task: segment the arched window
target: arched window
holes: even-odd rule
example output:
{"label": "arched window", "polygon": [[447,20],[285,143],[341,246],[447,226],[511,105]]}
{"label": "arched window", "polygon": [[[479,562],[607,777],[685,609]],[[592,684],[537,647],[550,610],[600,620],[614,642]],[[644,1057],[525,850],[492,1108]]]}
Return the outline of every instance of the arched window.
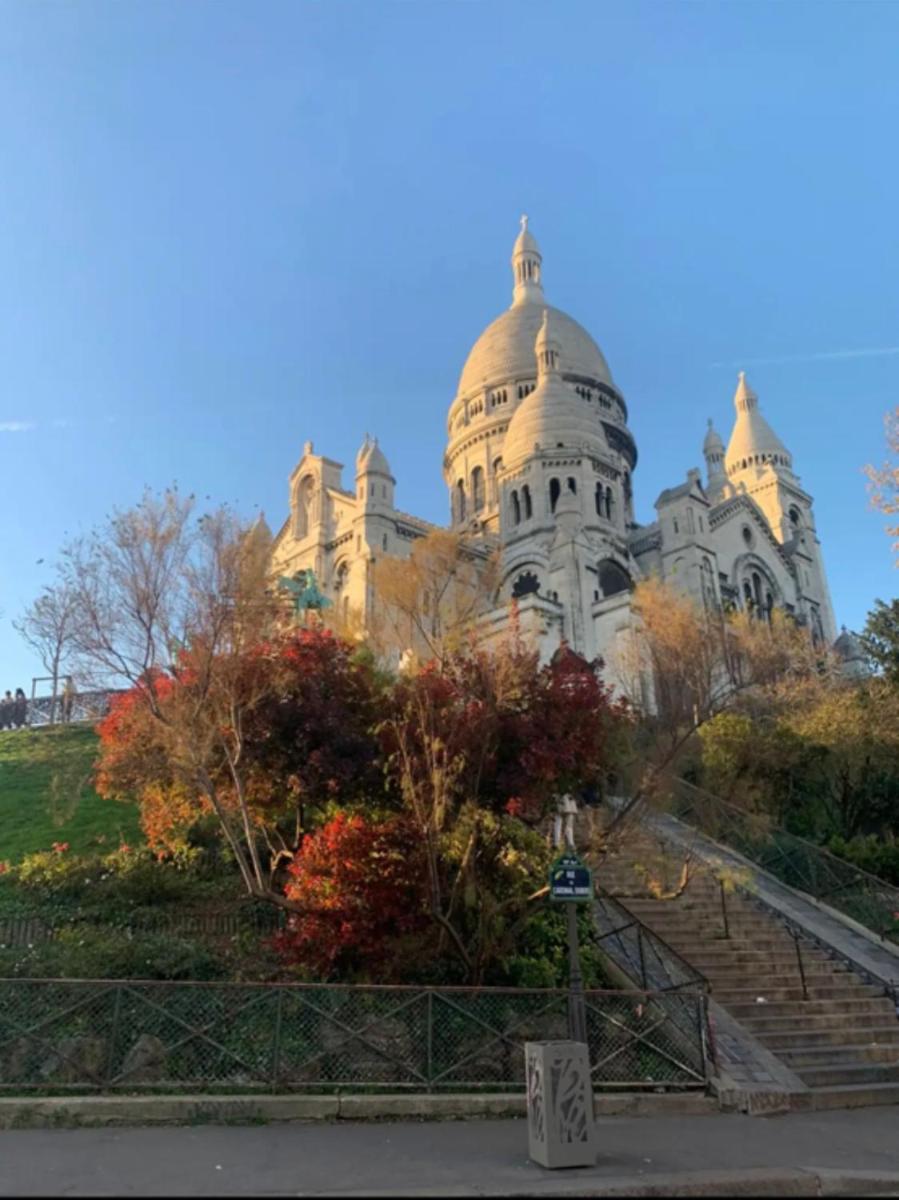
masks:
{"label": "arched window", "polygon": [[630,575],[621,565],[611,559],[606,559],[599,562],[598,574],[600,590],[604,598],[610,596],[632,589],[632,581]]}
{"label": "arched window", "polygon": [[478,512],[484,507],[484,481],[483,470],[479,465],[473,469],[471,476],[471,483],[473,511]]}
{"label": "arched window", "polygon": [[511,494],[511,503],[513,524],[518,525],[521,521],[521,508],[518,493],[517,491],[513,490]]}
{"label": "arched window", "polygon": [[604,515],[604,489],[602,484],[597,482],[595,486],[595,507],[597,515],[602,516]]}
{"label": "arched window", "polygon": [[743,585],[743,593],[744,601],[747,611],[752,613],[754,609],[754,601],[751,583],[747,579]]}
{"label": "arched window", "polygon": [[613,520],[613,495],[612,490],[610,487],[606,489],[606,514],[609,520]]}
{"label": "arched window", "polygon": [[757,610],[762,610],[763,606],[761,582],[761,578],[758,572],[752,572],[752,586],[754,602]]}
{"label": "arched window", "polygon": [[345,595],[349,577],[349,565],[346,561],[342,561],[336,568],[334,577],[333,588],[336,598],[341,602],[341,598],[348,599]]}
{"label": "arched window", "polygon": [[458,479],[455,490],[456,496],[456,519],[458,523],[465,520],[466,512],[465,489],[463,479]]}
{"label": "arched window", "polygon": [[524,511],[524,519],[526,520],[532,518],[532,503],[529,485],[524,485],[522,489],[522,496]]}
{"label": "arched window", "polygon": [[576,494],[577,492],[577,483],[575,477],[568,477],[567,481],[567,485],[568,489],[571,493]]}
{"label": "arched window", "polygon": [[551,478],[549,485],[550,512],[554,512],[559,498],[561,488],[558,478]]}

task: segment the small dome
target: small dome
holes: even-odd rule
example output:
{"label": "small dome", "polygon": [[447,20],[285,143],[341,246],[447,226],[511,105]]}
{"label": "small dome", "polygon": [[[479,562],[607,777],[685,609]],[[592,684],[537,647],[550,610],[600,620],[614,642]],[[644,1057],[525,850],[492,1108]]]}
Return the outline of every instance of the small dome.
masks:
{"label": "small dome", "polygon": [[513,248],[513,258],[520,254],[540,255],[539,248],[535,238],[530,232],[528,228],[528,217],[525,215],[521,217],[521,230],[515,241]]}
{"label": "small dome", "polygon": [[706,454],[723,453],[724,449],[723,441],[720,435],[714,427],[712,419],[708,418],[708,427],[703,444],[703,449]]}
{"label": "small dome", "polygon": [[356,470],[358,475],[364,472],[372,472],[382,474],[392,478],[388,461],[378,444],[377,438],[371,438],[366,434],[364,442],[356,457]]}
{"label": "small dome", "polygon": [[538,335],[531,347],[531,363],[537,356],[538,385],[521,403],[512,416],[503,444],[503,460],[506,467],[522,461],[534,452],[535,446],[544,449],[564,448],[576,451],[606,450],[607,445],[601,423],[594,412],[562,378],[562,372],[570,368],[563,341],[559,334],[559,315],[554,309],[543,309]]}

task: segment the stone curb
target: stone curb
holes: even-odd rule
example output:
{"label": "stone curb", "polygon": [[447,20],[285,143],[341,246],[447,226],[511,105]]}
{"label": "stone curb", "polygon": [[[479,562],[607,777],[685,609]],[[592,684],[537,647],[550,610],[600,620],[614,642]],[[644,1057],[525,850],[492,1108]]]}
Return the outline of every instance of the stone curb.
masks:
{"label": "stone curb", "polygon": [[[739,1170],[717,1170],[686,1172],[662,1172],[623,1176],[598,1177],[584,1170],[576,1174],[560,1170],[548,1178],[523,1183],[508,1191],[491,1191],[483,1186],[461,1186],[452,1188],[382,1191],[365,1191],[366,1196],[493,1196],[672,1197],[698,1197],[709,1196],[742,1197],[792,1196],[833,1197],[864,1196],[896,1193],[899,1189],[899,1173],[853,1172],[808,1168],[748,1168]],[[363,1193],[334,1191],[334,1197],[359,1195]]]}
{"label": "stone curb", "polygon": [[[409,1094],[278,1095],[248,1096],[218,1095],[172,1095],[13,1097],[0,1097],[0,1129],[166,1124],[252,1124],[282,1121],[436,1119],[464,1119],[524,1117],[527,1105],[523,1094],[485,1094],[433,1095]],[[595,1095],[595,1116],[618,1116],[703,1115],[719,1112],[715,1099],[701,1094],[602,1094]]]}

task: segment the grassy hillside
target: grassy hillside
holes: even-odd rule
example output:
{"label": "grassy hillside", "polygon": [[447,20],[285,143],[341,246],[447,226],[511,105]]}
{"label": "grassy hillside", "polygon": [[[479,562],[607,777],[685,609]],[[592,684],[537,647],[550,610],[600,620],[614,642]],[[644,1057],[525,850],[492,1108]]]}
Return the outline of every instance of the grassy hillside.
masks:
{"label": "grassy hillside", "polygon": [[101,837],[109,849],[115,849],[121,836],[134,846],[141,840],[136,807],[100,798],[91,786],[92,766],[97,750],[97,737],[88,727],[60,727],[51,729],[15,730],[0,733],[0,859],[15,863],[28,853],[49,849],[54,841],[68,842],[74,853],[97,848]]}

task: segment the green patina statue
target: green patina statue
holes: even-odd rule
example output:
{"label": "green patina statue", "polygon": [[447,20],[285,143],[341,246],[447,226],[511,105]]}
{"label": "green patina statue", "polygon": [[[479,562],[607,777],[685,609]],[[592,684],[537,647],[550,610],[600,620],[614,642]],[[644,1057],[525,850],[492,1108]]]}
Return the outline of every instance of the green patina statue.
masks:
{"label": "green patina statue", "polygon": [[309,610],[320,611],[333,603],[318,588],[313,569],[298,570],[293,577],[279,577],[278,586],[290,593],[295,620],[299,621],[304,618]]}

